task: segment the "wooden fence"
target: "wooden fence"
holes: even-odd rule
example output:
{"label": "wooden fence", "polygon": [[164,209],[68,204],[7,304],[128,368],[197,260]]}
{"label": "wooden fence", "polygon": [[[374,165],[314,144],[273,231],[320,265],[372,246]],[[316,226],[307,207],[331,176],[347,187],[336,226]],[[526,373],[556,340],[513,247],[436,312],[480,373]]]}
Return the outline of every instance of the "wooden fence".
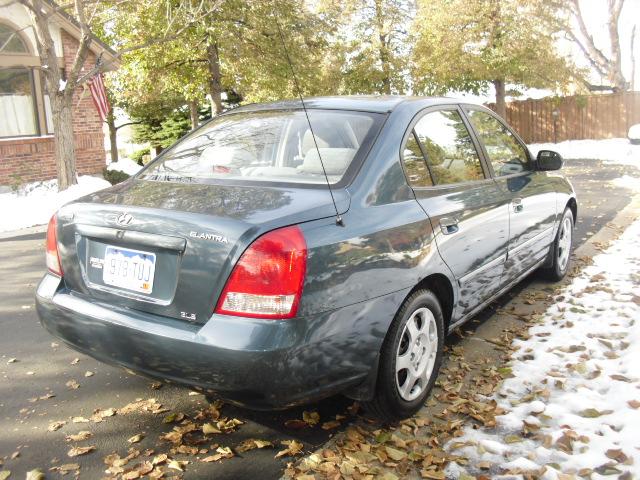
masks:
{"label": "wooden fence", "polygon": [[541,143],[580,139],[626,138],[630,125],[640,123],[640,92],[626,92],[614,94],[564,97],[511,102],[507,104],[507,120],[523,138],[528,143]]}

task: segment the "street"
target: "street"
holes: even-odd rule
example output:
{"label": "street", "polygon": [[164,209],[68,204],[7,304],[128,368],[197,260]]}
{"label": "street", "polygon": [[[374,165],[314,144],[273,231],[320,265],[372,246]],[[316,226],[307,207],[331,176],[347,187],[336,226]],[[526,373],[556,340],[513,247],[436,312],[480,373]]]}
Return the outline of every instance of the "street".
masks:
{"label": "street", "polygon": [[[331,398],[317,404],[282,412],[256,412],[225,405],[220,409],[222,416],[243,422],[230,432],[195,438],[199,451],[195,454],[169,450],[177,447],[159,437],[181,423],[167,421],[168,414],[184,414],[187,419],[195,417],[209,406],[203,395],[170,385],[159,386],[152,381],[100,363],[68,348],[47,333],[39,324],[33,301],[35,288],[44,270],[43,234],[34,234],[0,241],[0,324],[3,334],[0,340],[0,467],[11,471],[11,478],[23,478],[28,471],[39,468],[46,472],[52,467],[72,463],[78,463],[80,478],[99,478],[105,476],[104,457],[114,452],[125,458],[132,447],[142,452],[127,467],[166,452],[171,458],[190,461],[184,467],[184,478],[279,478],[291,457],[274,458],[276,453],[286,447],[280,441],[295,439],[303,444],[305,452],[314,450],[353,420],[352,401],[342,397]],[[631,201],[631,190],[616,186],[611,182],[625,174],[636,177],[640,175],[638,169],[588,160],[567,160],[563,171],[571,180],[578,194],[579,216],[576,228],[574,247],[578,247],[605,225]],[[273,448],[254,449],[221,461],[203,462],[198,460],[214,454],[218,447],[235,447],[248,438],[273,442]],[[317,411],[321,422],[314,426],[284,425],[287,420],[302,420],[304,411]],[[484,325],[494,321],[493,310],[506,307],[512,293],[478,316]],[[120,409],[133,402],[155,398],[162,407]],[[96,446],[94,451],[72,458],[67,455],[72,446]],[[326,430],[319,427],[322,423],[334,419],[336,415],[345,415],[338,428]],[[93,434],[83,441],[67,442],[65,436],[88,430]],[[533,279],[526,279],[513,292],[524,291]],[[55,431],[49,431],[49,426],[56,421],[67,423]],[[139,433],[143,438],[138,442],[127,441]],[[176,469],[171,469],[168,475],[181,473]],[[449,340],[464,344],[468,339]]]}

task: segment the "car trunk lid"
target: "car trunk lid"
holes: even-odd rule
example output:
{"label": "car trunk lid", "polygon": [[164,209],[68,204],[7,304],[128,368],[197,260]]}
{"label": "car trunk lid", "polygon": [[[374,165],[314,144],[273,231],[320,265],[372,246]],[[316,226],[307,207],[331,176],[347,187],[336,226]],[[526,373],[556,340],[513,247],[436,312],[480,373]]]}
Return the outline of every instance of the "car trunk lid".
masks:
{"label": "car trunk lid", "polygon": [[[335,212],[328,190],[320,188],[283,188],[264,186],[185,184],[133,180],[86,197],[64,207],[59,212],[60,252],[66,286],[79,295],[85,295],[104,303],[112,303],[160,315],[201,323],[208,319],[235,263],[251,242],[264,232],[280,227],[330,216]],[[345,189],[335,192],[339,212],[344,213],[349,207],[349,197]]]}

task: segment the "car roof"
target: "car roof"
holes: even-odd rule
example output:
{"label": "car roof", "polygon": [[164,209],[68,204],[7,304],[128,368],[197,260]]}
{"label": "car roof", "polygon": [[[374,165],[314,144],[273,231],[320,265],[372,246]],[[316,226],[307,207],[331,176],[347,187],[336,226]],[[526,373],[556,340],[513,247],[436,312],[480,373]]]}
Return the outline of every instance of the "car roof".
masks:
{"label": "car roof", "polygon": [[[398,105],[409,103],[420,103],[422,107],[443,104],[461,103],[461,101],[445,97],[430,97],[387,95],[382,96],[364,95],[353,95],[349,96],[329,96],[304,98],[305,107],[311,109],[330,109],[386,113],[393,111]],[[300,99],[291,99],[265,103],[259,103],[246,105],[229,110],[225,114],[257,111],[298,109],[303,107]]]}

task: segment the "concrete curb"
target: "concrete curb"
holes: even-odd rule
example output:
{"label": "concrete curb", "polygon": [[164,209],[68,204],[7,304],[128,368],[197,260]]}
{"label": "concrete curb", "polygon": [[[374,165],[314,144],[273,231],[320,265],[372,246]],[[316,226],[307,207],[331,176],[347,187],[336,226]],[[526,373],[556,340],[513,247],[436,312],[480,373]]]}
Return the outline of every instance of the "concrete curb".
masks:
{"label": "concrete curb", "polygon": [[47,224],[43,225],[38,225],[17,230],[8,231],[0,232],[0,240],[11,239],[15,237],[21,237],[23,236],[37,234],[46,232],[47,228]]}

